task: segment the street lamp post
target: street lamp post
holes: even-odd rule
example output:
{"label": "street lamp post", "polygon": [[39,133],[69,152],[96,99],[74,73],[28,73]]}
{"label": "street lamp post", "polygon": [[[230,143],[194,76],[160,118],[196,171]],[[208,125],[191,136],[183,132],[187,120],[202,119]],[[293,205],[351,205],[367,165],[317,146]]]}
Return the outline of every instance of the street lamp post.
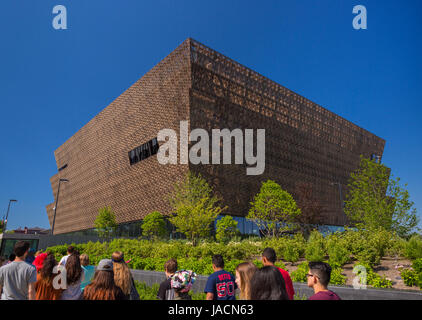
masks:
{"label": "street lamp post", "polygon": [[54,209],[54,214],[52,227],[51,232],[52,236],[54,233],[54,229],[56,216],[56,212],[58,203],[60,187],[61,182],[69,182],[69,180],[67,179],[59,179],[58,191],[57,192],[56,201]]}
{"label": "street lamp post", "polygon": [[342,211],[343,215],[345,215],[344,210],[344,206],[345,208],[342,194],[342,186],[340,182],[331,182],[330,185],[335,186],[333,185],[338,185],[340,201]]}
{"label": "street lamp post", "polygon": [[8,208],[5,221],[3,233],[7,232],[6,231],[8,219],[8,216],[10,208],[11,202],[17,202],[17,200],[11,199],[9,201]]}

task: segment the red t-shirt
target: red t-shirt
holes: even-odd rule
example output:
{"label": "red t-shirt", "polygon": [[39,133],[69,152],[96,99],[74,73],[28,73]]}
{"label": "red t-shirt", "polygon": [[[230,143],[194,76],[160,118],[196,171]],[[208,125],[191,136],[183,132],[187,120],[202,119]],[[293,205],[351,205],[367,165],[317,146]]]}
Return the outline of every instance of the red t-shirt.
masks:
{"label": "red t-shirt", "polygon": [[290,300],[293,300],[294,294],[295,293],[294,290],[292,281],[288,272],[278,267],[276,268],[279,270],[283,277],[285,282],[287,294],[288,294]]}

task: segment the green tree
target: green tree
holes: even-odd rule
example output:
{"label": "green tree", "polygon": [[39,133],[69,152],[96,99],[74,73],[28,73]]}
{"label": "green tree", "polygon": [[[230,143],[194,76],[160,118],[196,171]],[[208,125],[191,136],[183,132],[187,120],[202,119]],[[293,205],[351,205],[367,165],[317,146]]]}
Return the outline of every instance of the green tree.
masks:
{"label": "green tree", "polygon": [[188,172],[185,178],[182,182],[175,185],[173,193],[170,200],[175,215],[169,218],[170,222],[175,226],[177,231],[185,234],[188,239],[192,240],[195,247],[199,238],[209,236],[215,220],[218,215],[225,209],[217,205],[219,199],[212,194],[212,189],[201,175],[196,176],[193,172]]}
{"label": "green tree", "polygon": [[240,234],[240,233],[237,227],[238,223],[238,222],[228,215],[227,215],[218,221],[217,220],[216,229],[216,240],[220,242],[226,243],[228,242],[234,237]]}
{"label": "green tree", "polygon": [[4,226],[4,222],[2,219],[0,222],[0,234],[3,233]]}
{"label": "green tree", "polygon": [[160,212],[156,211],[154,211],[147,215],[144,219],[141,227],[142,229],[142,234],[145,236],[156,239],[159,237],[162,237],[166,235],[166,226],[165,222],[164,217]]}
{"label": "green tree", "polygon": [[103,208],[99,209],[99,214],[98,214],[94,223],[94,227],[96,228],[98,233],[100,237],[105,238],[110,241],[112,235],[115,231],[117,227],[117,225],[115,215],[111,208],[111,207],[108,206]]}
{"label": "green tree", "polygon": [[279,235],[280,233],[291,229],[293,225],[292,223],[301,212],[292,196],[286,191],[281,188],[279,184],[271,180],[268,180],[262,184],[259,194],[255,195],[254,200],[251,204],[251,208],[248,213],[247,218],[255,222],[258,226],[266,235],[275,237]]}
{"label": "green tree", "polygon": [[351,221],[360,229],[372,230],[381,227],[388,231],[392,231],[403,237],[409,234],[418,225],[418,219],[415,208],[412,209],[414,203],[409,200],[409,192],[405,189],[407,185],[403,187],[399,186],[400,178],[394,179],[390,177],[390,169],[382,164],[377,163],[361,156],[360,166],[356,171],[352,173],[348,186],[348,191],[346,198],[344,211]]}

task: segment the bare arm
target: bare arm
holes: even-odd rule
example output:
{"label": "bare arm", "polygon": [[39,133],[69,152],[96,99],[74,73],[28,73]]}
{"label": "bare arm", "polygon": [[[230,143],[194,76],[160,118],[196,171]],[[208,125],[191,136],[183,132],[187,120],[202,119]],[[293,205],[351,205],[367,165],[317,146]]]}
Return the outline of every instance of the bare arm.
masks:
{"label": "bare arm", "polygon": [[31,283],[30,283],[28,287],[28,299],[31,300],[35,300],[35,282]]}
{"label": "bare arm", "polygon": [[213,300],[214,296],[214,294],[210,292],[208,292],[207,291],[206,300]]}

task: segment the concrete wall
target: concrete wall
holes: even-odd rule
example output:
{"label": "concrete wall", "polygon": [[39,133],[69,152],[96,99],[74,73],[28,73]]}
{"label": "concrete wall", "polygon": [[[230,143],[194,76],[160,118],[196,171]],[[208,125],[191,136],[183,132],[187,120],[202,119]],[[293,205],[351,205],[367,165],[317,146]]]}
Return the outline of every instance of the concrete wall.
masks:
{"label": "concrete wall", "polygon": [[[422,292],[386,289],[375,289],[357,290],[352,287],[329,286],[329,289],[335,292],[344,300],[422,300]],[[131,270],[133,276],[135,280],[143,282],[150,286],[156,283],[159,283],[165,280],[165,273],[161,272],[137,270]],[[302,297],[304,296],[309,297],[313,294],[313,290],[304,283],[294,283],[295,293]],[[207,280],[207,276],[198,276],[191,290],[196,293],[203,292]]]}

